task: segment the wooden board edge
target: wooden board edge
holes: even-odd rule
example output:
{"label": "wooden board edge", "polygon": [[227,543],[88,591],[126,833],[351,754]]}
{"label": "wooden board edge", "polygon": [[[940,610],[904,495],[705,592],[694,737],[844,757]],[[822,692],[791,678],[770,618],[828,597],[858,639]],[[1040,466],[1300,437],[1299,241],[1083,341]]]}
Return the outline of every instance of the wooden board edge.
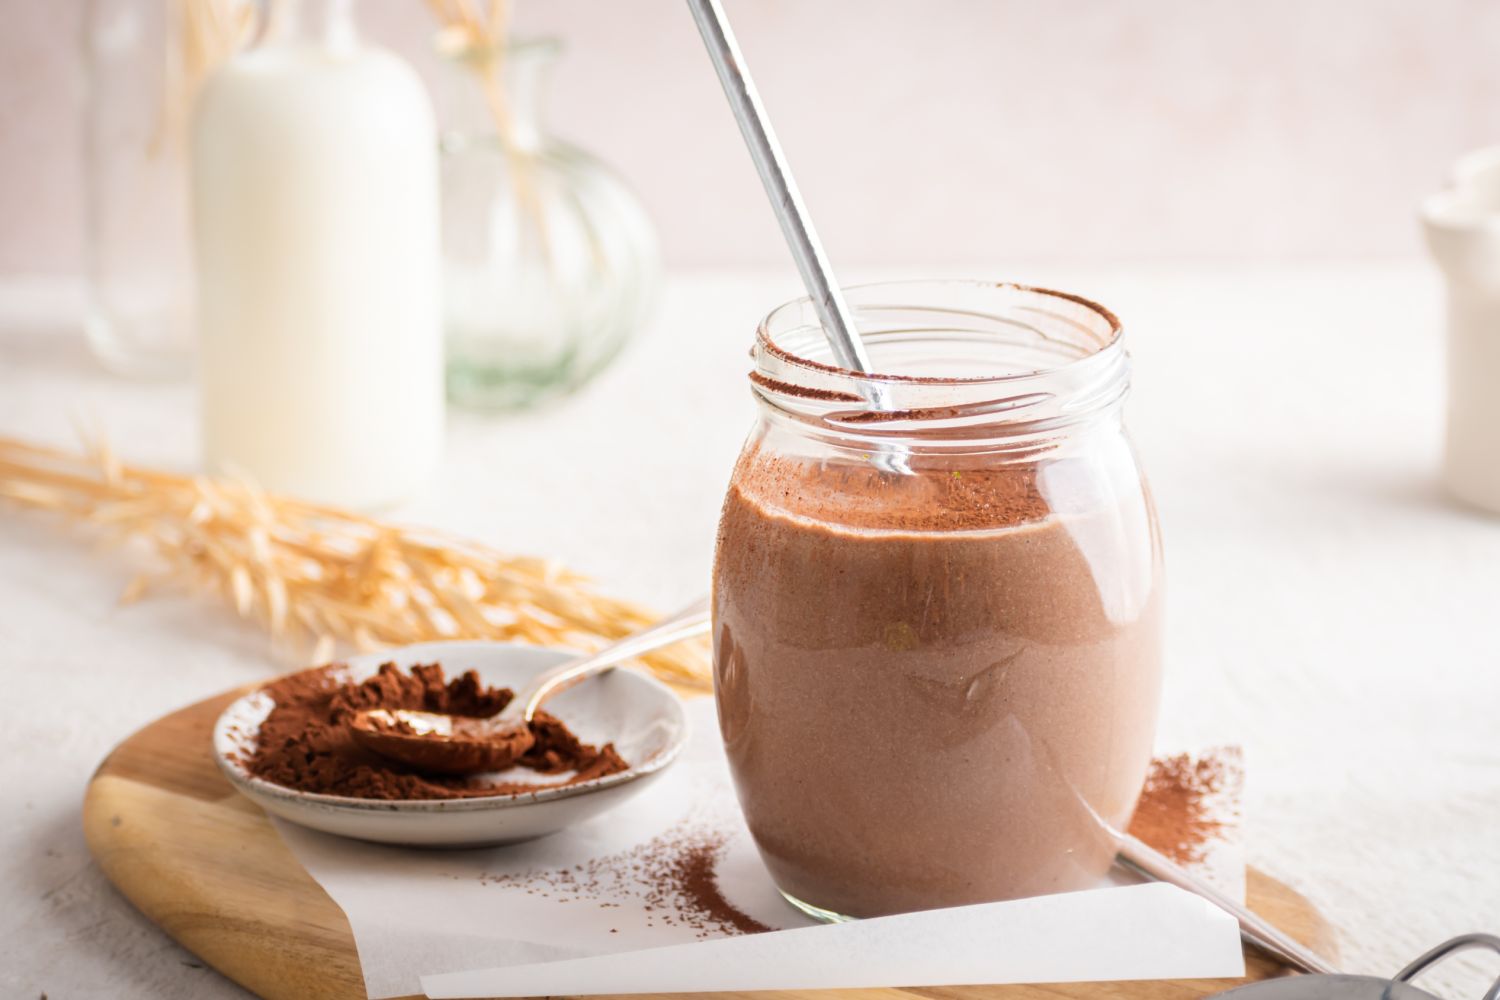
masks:
{"label": "wooden board edge", "polygon": [[[160,725],[180,737],[185,729],[209,727],[221,708],[249,686],[181,709],[131,735],[102,763],[89,783],[83,802],[83,830],[88,848],[108,878],[134,906],[190,951],[230,979],[261,996],[341,1000],[366,996],[353,936],[345,914],[291,854],[260,809],[236,793],[215,769],[210,777],[194,765],[187,792],[140,780],[148,735]],[[148,825],[139,831],[125,819],[145,804],[150,803],[155,821],[191,824],[213,813],[214,822],[243,822],[244,842],[275,841],[258,847],[260,858],[245,857],[236,875],[271,894],[261,901],[276,917],[240,912],[171,864],[160,864],[162,853]],[[1041,997],[1078,1000],[1084,988],[1090,1000],[1141,1000],[1141,981],[1115,983],[1071,984],[713,994],[717,1000],[810,1000],[914,1000],[1034,1000]],[[1262,915],[1334,961],[1339,952],[1335,931],[1304,896],[1253,868],[1248,870],[1249,893]],[[1153,982],[1152,1000],[1189,1000],[1245,983],[1244,979]],[[1286,973],[1275,960],[1247,948],[1247,972],[1255,979]],[[703,994],[654,994],[652,1000],[674,1000]],[[223,867],[223,859],[215,854],[211,868]]]}
{"label": "wooden board edge", "polygon": [[[268,920],[263,912],[251,912],[173,863],[164,864],[155,833],[148,828],[136,832],[128,819],[133,809],[160,809],[163,822],[193,823],[193,809],[212,810],[213,804],[172,796],[130,779],[101,774],[91,782],[83,804],[83,830],[88,848],[103,872],[133,906],[185,948],[230,979],[259,996],[295,996],[318,1000],[350,1000],[367,997],[350,924],[340,908],[302,867],[277,836],[256,838],[255,852],[240,851],[244,865],[233,870],[236,878],[248,880],[264,889],[258,906],[272,905],[279,920]],[[254,805],[245,815],[246,823],[269,823]],[[308,952],[318,957],[309,976]],[[286,993],[287,984],[295,984],[296,993]]]}

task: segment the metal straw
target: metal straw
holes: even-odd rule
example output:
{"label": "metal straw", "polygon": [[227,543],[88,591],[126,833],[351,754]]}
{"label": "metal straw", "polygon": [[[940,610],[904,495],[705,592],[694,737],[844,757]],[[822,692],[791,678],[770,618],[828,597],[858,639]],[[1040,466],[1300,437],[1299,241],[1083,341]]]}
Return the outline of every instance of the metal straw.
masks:
{"label": "metal straw", "polygon": [[[695,20],[793,256],[838,365],[864,374],[871,371],[869,360],[846,303],[838,287],[782,151],[771,128],[719,0],[687,0]],[[879,399],[879,388],[871,385],[863,392],[873,403]]]}

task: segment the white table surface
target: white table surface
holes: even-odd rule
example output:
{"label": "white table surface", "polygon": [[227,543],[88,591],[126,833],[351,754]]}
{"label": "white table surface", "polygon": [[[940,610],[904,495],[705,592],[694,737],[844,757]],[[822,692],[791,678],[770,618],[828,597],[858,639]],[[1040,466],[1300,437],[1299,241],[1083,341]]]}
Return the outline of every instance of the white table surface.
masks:
{"label": "white table surface", "polygon": [[[1285,268],[973,269],[1075,290],[1111,305],[1125,320],[1137,370],[1128,416],[1162,510],[1169,573],[1169,668],[1162,741],[1176,745],[1240,741],[1249,753],[1249,854],[1256,865],[1304,890],[1341,929],[1349,969],[1387,973],[1432,943],[1460,931],[1500,927],[1500,520],[1455,507],[1436,483],[1443,401],[1440,287],[1426,267],[1410,264],[1310,264]],[[79,799],[90,772],[114,744],[164,712],[277,670],[260,636],[196,599],[164,597],[117,609],[128,567],[44,516],[0,512],[0,789],[0,996],[210,998],[244,995],[134,912],[91,863],[80,832]],[[618,364],[582,394],[538,414],[502,419],[455,416],[444,472],[428,496],[397,513],[518,551],[556,556],[596,576],[609,589],[668,607],[704,590],[720,493],[753,409],[743,381],[753,320],[795,291],[790,273],[771,275],[687,274],[670,281],[654,323]],[[128,460],[189,468],[195,456],[191,387],[134,383],[105,374],[91,362],[61,297],[26,283],[0,292],[0,433],[67,443],[77,417],[98,423]],[[1481,975],[1470,972],[1448,996],[1478,997]]]}

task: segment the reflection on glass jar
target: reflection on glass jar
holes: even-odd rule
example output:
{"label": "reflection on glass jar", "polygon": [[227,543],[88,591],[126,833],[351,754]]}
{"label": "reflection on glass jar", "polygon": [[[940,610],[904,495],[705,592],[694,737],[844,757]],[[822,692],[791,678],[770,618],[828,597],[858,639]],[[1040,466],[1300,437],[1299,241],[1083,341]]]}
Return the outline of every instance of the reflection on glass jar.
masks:
{"label": "reflection on glass jar", "polygon": [[442,114],[445,283],[449,397],[456,403],[486,409],[518,409],[578,387],[602,370],[646,319],[659,281],[659,256],[653,228],[633,193],[615,173],[590,155],[543,132],[539,116],[542,90],[560,47],[551,39],[513,44],[499,54],[472,48],[449,54],[449,81]]}
{"label": "reflection on glass jar", "polygon": [[84,109],[85,173],[87,227],[86,266],[91,301],[86,327],[92,349],[109,366],[128,375],[183,376],[190,370],[194,340],[192,279],[185,149],[187,124],[194,97],[204,76],[252,38],[255,28],[255,5],[246,0],[90,0],[85,14],[84,53],[87,93]]}
{"label": "reflection on glass jar", "polygon": [[[819,917],[867,916],[1077,889],[1094,884],[1112,865],[1114,846],[1106,826],[1126,827],[1150,760],[1159,697],[1161,625],[1160,543],[1154,511],[1121,419],[1130,370],[1112,314],[1072,295],[965,281],[875,285],[849,290],[878,377],[832,369],[815,314],[805,300],[775,310],[758,331],[751,378],[760,413],[733,475],[720,523],[714,573],[716,683],[723,737],[747,823],[777,884],[791,900]],[[869,380],[883,384],[884,411],[869,410]]]}

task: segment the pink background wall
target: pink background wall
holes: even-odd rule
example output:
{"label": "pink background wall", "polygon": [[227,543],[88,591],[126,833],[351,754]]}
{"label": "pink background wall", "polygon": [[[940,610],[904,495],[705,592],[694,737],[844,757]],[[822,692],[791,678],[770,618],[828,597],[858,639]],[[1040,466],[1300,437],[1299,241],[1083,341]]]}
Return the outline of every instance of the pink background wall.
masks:
{"label": "pink background wall", "polygon": [[[1417,252],[1413,203],[1437,184],[1455,154],[1500,139],[1500,4],[1483,0],[1053,0],[729,0],[730,11],[835,260],[859,265],[985,265],[1011,260],[1388,256]],[[550,115],[557,130],[617,165],[638,188],[659,222],[669,262],[676,265],[782,265],[784,252],[681,0],[518,0],[518,31],[561,34],[569,46],[555,78]],[[84,0],[2,0],[6,26],[0,42],[0,273],[72,273],[81,259],[78,114],[82,99],[77,58]],[[421,0],[360,0],[370,34],[426,63],[429,23]]]}

